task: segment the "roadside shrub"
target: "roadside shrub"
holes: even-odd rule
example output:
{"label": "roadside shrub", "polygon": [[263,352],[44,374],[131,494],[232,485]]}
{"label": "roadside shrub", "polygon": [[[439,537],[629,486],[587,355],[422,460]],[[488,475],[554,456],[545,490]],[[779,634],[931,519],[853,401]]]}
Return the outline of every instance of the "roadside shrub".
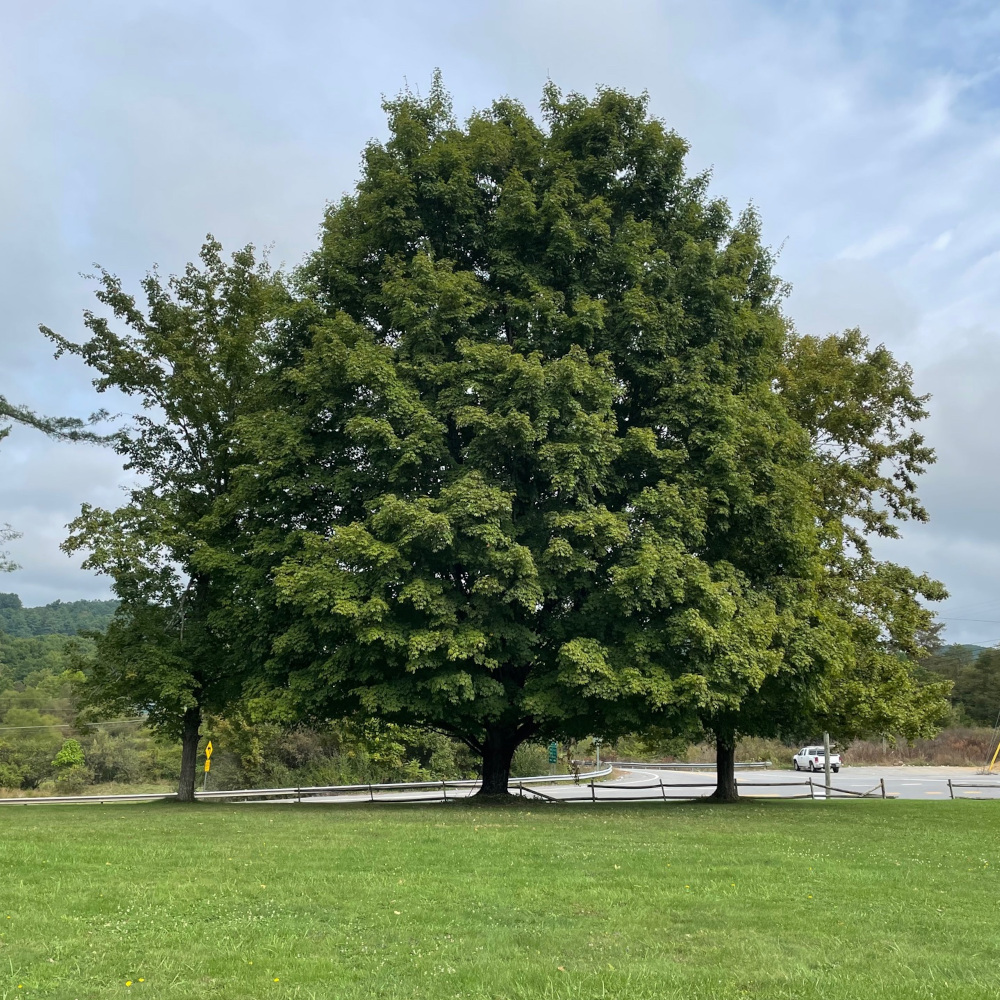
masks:
{"label": "roadside shrub", "polygon": [[[691,751],[695,748],[688,738],[681,736],[671,736],[659,730],[648,733],[640,733],[627,735],[603,746],[601,757],[608,760],[631,761],[647,761],[688,762]],[[593,751],[589,753],[592,758]]]}
{"label": "roadside shrub", "polygon": [[[20,790],[24,776],[22,770],[14,764],[0,760],[0,788],[14,790]],[[2,753],[3,747],[0,743],[0,753]]]}
{"label": "roadside shrub", "polygon": [[206,729],[215,747],[209,781],[211,788],[270,787],[377,783],[474,777],[477,763],[466,746],[441,733],[373,721],[338,720],[313,727],[285,727],[271,723],[252,723],[239,717],[207,719]]}
{"label": "roadside shrub", "polygon": [[53,765],[60,769],[61,773],[68,774],[71,770],[82,768],[85,763],[84,753],[78,740],[71,738],[65,740],[60,749],[52,761]]}
{"label": "roadside shrub", "polygon": [[77,795],[86,792],[87,788],[93,781],[93,773],[87,768],[83,766],[70,766],[61,772],[53,784],[53,792],[57,795]]}
{"label": "roadside shrub", "polygon": [[891,739],[879,740],[858,740],[849,745],[844,752],[845,763],[852,764],[891,765],[914,764],[946,766],[986,766],[996,748],[992,729],[972,727],[952,727],[944,730],[932,739],[917,740],[911,745]]}
{"label": "roadside shrub", "polygon": [[19,787],[23,789],[35,788],[55,773],[56,769],[52,762],[63,743],[63,737],[52,723],[56,721],[34,709],[12,708],[6,714],[3,724],[23,730],[7,737],[0,749],[0,762],[16,768],[20,773]]}
{"label": "roadside shrub", "polygon": [[738,741],[736,761],[750,762],[757,761],[771,761],[775,767],[791,767],[793,757],[799,746],[791,747],[777,740],[760,738],[745,738]]}
{"label": "roadside shrub", "polygon": [[542,775],[549,773],[550,767],[547,746],[535,743],[524,743],[516,750],[512,761],[511,776],[515,778]]}
{"label": "roadside shrub", "polygon": [[[85,753],[86,761],[93,774],[95,781],[99,783],[116,782],[125,784],[153,780],[161,777],[149,752],[140,749],[142,736],[135,733],[116,735],[100,730],[88,739]],[[144,742],[150,741],[147,735]]]}

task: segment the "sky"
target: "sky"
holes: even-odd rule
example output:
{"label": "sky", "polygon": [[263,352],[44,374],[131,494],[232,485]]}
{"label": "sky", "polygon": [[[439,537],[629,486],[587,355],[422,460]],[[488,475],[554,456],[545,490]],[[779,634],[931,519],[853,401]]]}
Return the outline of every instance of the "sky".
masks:
{"label": "sky", "polygon": [[[85,277],[96,262],[133,287],[153,264],[165,274],[181,270],[210,231],[232,250],[249,242],[270,249],[272,262],[296,265],[315,245],[324,206],[353,188],[364,143],[387,134],[380,100],[405,86],[424,91],[439,67],[460,118],[506,94],[537,110],[545,82],[591,95],[599,85],[648,92],[650,111],[690,141],[689,169],[712,171],[712,191],[738,209],[753,201],[792,290],[785,309],[800,332],[822,334],[857,326],[913,366],[918,390],[932,395],[925,431],[939,458],[920,485],[932,522],[905,526],[902,538],[879,553],[944,581],[952,597],[939,607],[949,641],[1000,643],[1000,445],[1000,6],[990,2],[811,2],[807,0],[622,0],[616,3],[564,0],[339,4],[310,0],[278,4],[243,0],[92,0],[87,3],[5,0],[0,45],[0,394],[45,413],[82,416],[102,406],[128,413],[129,400],[98,397],[76,359],[55,359],[38,323],[78,338],[95,283]],[[108,581],[83,570],[58,547],[81,504],[118,505],[129,482],[116,456],[99,448],[50,442],[32,430],[16,427],[0,447],[0,518],[23,533],[9,548],[22,568],[0,581],[30,605],[109,594]]]}

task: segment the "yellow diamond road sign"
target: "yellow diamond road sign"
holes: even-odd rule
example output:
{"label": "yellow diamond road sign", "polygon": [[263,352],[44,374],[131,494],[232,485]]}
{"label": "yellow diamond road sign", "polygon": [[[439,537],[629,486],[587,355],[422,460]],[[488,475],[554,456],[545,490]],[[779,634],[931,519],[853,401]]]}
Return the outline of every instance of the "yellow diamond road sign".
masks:
{"label": "yellow diamond road sign", "polygon": [[205,753],[206,759],[210,758],[212,754],[213,750],[213,746],[210,740],[205,749]]}

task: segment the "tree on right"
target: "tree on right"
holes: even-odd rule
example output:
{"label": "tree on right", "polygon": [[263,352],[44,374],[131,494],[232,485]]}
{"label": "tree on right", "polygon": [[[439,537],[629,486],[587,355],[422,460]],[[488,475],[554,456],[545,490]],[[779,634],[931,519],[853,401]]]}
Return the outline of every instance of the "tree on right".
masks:
{"label": "tree on right", "polygon": [[823,338],[789,335],[775,384],[778,396],[808,438],[807,456],[799,471],[811,488],[819,533],[819,570],[799,614],[781,634],[782,665],[755,690],[747,691],[736,711],[704,715],[701,720],[717,741],[717,798],[726,801],[738,798],[734,766],[736,741],[740,735],[815,740],[824,729],[845,740],[868,734],[889,734],[909,739],[932,735],[948,717],[948,682],[928,680],[916,663],[937,630],[929,603],[947,597],[943,584],[875,555],[871,539],[896,539],[903,523],[929,518],[916,493],[917,478],[936,458],[915,426],[927,416],[927,397],[915,394],[911,367],[899,363],[883,345],[872,348],[857,328]]}

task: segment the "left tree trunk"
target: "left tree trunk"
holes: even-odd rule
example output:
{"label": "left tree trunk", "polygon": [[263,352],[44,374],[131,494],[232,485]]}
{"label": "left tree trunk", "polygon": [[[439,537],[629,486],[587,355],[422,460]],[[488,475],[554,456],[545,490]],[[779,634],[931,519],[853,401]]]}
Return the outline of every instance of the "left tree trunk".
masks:
{"label": "left tree trunk", "polygon": [[734,734],[725,734],[716,736],[716,754],[717,784],[716,789],[711,798],[716,801],[727,802],[734,802],[739,800],[739,795],[735,772],[735,762],[736,742]]}
{"label": "left tree trunk", "polygon": [[182,723],[182,749],[181,770],[178,791],[178,802],[195,802],[195,785],[197,753],[201,720],[201,711],[198,705],[185,710]]}
{"label": "left tree trunk", "polygon": [[483,746],[482,784],[476,796],[495,796],[508,794],[508,788],[512,759],[515,751],[521,740],[515,728],[498,727],[488,730]]}

